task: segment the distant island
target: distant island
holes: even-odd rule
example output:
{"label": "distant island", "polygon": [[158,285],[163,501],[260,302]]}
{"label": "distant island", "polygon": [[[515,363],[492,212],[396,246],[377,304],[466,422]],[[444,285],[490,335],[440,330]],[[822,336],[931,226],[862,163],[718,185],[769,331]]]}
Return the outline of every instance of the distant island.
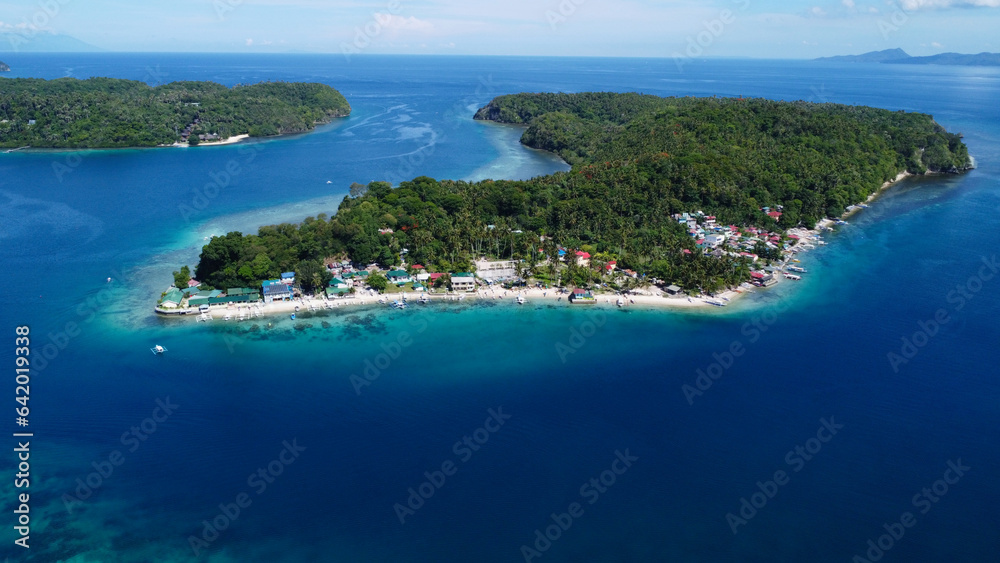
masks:
{"label": "distant island", "polygon": [[349,115],[351,108],[346,99],[334,89],[324,84],[273,82],[228,87],[212,82],[178,82],[152,87],[143,82],[106,78],[77,79],[63,78],[52,80],[18,78],[0,80],[0,147],[62,148],[66,149],[150,147],[223,141],[241,136],[261,137],[306,132],[335,118]]}
{"label": "distant island", "polygon": [[[517,276],[551,286],[633,288],[653,282],[697,295],[740,285],[774,261],[800,240],[789,228],[812,228],[824,217],[838,217],[853,203],[862,202],[901,173],[962,172],[972,165],[961,135],[947,132],[928,115],[843,105],[733,98],[664,98],[641,94],[585,93],[577,94],[518,94],[498,97],[476,113],[476,119],[527,126],[521,143],[557,153],[573,166],[571,170],[524,181],[492,180],[469,182],[417,177],[394,188],[386,182],[353,185],[334,216],[309,217],[299,225],[264,226],[251,236],[236,232],[210,239],[193,273],[202,290],[267,287],[292,278],[304,294],[320,294],[329,286],[339,290],[346,280],[331,277],[345,262],[366,273],[369,266],[390,270],[390,282],[423,272],[436,284],[454,284],[456,275],[471,272],[476,260],[502,260]],[[176,274],[178,290],[188,288],[187,266]],[[371,276],[384,289],[384,277]],[[402,255],[409,271],[400,270]]]}
{"label": "distant island", "polygon": [[1000,53],[991,53],[985,52],[976,54],[943,53],[939,55],[912,57],[900,48],[869,52],[859,55],[851,55],[820,58],[816,61],[901,64],[940,65],[989,66],[1000,66]]}
{"label": "distant island", "polygon": [[7,72],[11,71],[10,67],[5,63],[1,61],[0,62],[0,72]]}

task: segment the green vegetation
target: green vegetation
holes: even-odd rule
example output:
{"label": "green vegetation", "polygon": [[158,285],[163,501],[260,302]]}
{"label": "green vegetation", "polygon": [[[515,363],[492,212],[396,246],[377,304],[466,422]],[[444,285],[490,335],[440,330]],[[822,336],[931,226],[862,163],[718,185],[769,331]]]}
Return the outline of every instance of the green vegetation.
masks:
{"label": "green vegetation", "polygon": [[189,266],[185,265],[178,271],[173,271],[174,282],[174,286],[182,290],[188,289],[189,280],[191,279]]}
{"label": "green vegetation", "polygon": [[[629,268],[686,288],[713,291],[748,280],[750,262],[734,256],[706,256],[673,214],[701,210],[717,216],[720,223],[776,229],[775,221],[760,209],[783,205],[780,227],[810,226],[826,215],[839,215],[848,204],[863,200],[900,171],[956,171],[968,168],[968,153],[959,136],[947,133],[927,115],[836,105],[729,99],[663,98],[633,94],[525,94],[499,97],[477,113],[477,118],[529,125],[521,142],[558,153],[574,166],[571,171],[525,181],[483,181],[474,183],[419,177],[393,188],[384,181],[352,186],[333,218],[309,218],[301,225],[264,226],[256,236],[234,233],[213,239],[203,250],[196,277],[217,287],[247,285],[307,263],[321,266],[324,256],[346,256],[358,263],[395,266],[402,248],[409,249],[409,262],[425,264],[432,271],[469,271],[470,259],[482,256],[520,260],[524,273],[584,286],[605,279],[601,266],[615,259],[619,269]],[[589,267],[551,262],[559,246],[587,251],[594,256]],[[778,254],[760,245],[758,255],[772,259]]]}
{"label": "green vegetation", "polygon": [[0,63],[0,72],[8,72],[11,70],[9,66],[3,62],[1,60]]}
{"label": "green vegetation", "polygon": [[273,82],[229,88],[212,82],[178,82],[152,87],[142,82],[107,78],[93,78],[83,81],[71,78],[52,79],[0,79],[0,147],[78,148],[148,147],[172,144],[181,140],[186,128],[193,127],[192,138],[200,134],[215,134],[222,138],[244,134],[256,137],[311,131],[316,125],[350,114],[350,106],[342,95],[331,87],[322,84]]}

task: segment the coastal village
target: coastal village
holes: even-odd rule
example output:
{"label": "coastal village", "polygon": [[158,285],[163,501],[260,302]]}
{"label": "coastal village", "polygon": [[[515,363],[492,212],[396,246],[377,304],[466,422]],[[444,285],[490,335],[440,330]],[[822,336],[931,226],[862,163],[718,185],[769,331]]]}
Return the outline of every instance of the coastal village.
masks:
{"label": "coastal village", "polygon": [[[481,259],[475,262],[473,272],[432,272],[420,264],[406,264],[404,252],[397,267],[386,270],[375,264],[358,265],[348,259],[328,260],[326,266],[330,279],[323,290],[306,293],[297,281],[296,272],[285,272],[277,279],[265,280],[258,286],[210,290],[194,279],[187,280],[187,287],[170,286],[161,296],[154,311],[163,315],[196,315],[199,320],[247,320],[273,313],[286,313],[294,320],[297,314],[357,305],[379,305],[402,309],[413,303],[426,304],[433,300],[502,299],[522,305],[531,301],[547,301],[578,305],[604,303],[622,307],[637,305],[696,306],[725,306],[739,295],[778,284],[782,279],[800,281],[807,270],[799,265],[798,254],[824,244],[820,233],[845,220],[825,220],[814,230],[795,228],[783,231],[777,226],[783,213],[780,208],[762,210],[775,221],[774,229],[719,224],[716,217],[697,211],[676,214],[672,218],[686,228],[696,250],[682,249],[685,254],[699,253],[718,258],[725,256],[743,258],[751,264],[750,279],[740,285],[715,295],[706,295],[626,269],[620,269],[614,259],[597,260],[587,251],[557,247],[558,255],[545,260],[555,264],[557,270],[571,263],[578,267],[591,269],[599,281],[588,287],[564,287],[522,277],[525,268],[518,261]],[[849,212],[868,206],[862,204],[851,208]]]}

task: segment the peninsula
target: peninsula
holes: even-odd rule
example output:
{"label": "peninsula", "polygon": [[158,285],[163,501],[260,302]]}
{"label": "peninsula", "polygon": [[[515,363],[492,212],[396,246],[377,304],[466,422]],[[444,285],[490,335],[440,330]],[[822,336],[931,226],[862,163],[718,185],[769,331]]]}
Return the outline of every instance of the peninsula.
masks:
{"label": "peninsula", "polygon": [[1,61],[0,62],[0,72],[7,72],[11,71],[10,67],[5,63]]}
{"label": "peninsula", "polygon": [[[521,94],[498,97],[477,112],[476,119],[526,125],[521,143],[557,153],[572,165],[572,170],[525,181],[456,181],[417,177],[394,188],[386,182],[353,185],[334,216],[309,217],[300,225],[265,226],[252,236],[236,232],[214,238],[204,247],[194,274],[204,289],[259,288],[290,278],[303,294],[320,294],[335,285],[339,296],[352,285],[338,275],[346,270],[390,269],[389,282],[419,282],[446,287],[460,279],[462,288],[471,289],[466,278],[476,265],[481,277],[492,277],[485,268],[505,270],[507,279],[518,278],[548,286],[603,287],[624,291],[652,284],[695,295],[710,294],[768,276],[760,272],[794,247],[821,218],[841,216],[852,203],[862,202],[900,174],[957,173],[970,169],[970,157],[959,135],[947,132],[928,115],[843,105],[733,98],[663,98],[641,94],[586,93],[578,94]],[[186,267],[176,276],[178,288],[187,289]],[[386,279],[372,276],[383,289]]]}
{"label": "peninsula", "polygon": [[65,149],[150,147],[218,141],[240,136],[261,137],[306,132],[335,118],[349,115],[351,109],[346,99],[334,89],[324,84],[273,82],[228,87],[210,82],[178,82],[152,87],[143,82],[105,78],[82,80],[63,78],[52,80],[18,78],[0,80],[0,147],[61,148]]}
{"label": "peninsula", "polygon": [[901,49],[897,48],[870,52],[858,55],[851,55],[827,57],[816,59],[816,61],[899,64],[934,65],[983,66],[1000,66],[1000,53],[994,53],[984,52],[976,54],[944,53],[928,56],[913,57]]}

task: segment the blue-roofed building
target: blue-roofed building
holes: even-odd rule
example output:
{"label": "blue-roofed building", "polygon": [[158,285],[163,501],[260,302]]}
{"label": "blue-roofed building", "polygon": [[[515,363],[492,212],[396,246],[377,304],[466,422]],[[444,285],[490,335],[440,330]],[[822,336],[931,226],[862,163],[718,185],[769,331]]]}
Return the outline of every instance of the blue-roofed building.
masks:
{"label": "blue-roofed building", "polygon": [[293,291],[290,285],[286,284],[283,280],[269,280],[262,283],[262,291],[265,303],[270,303],[274,301],[279,301],[292,300],[293,296]]}
{"label": "blue-roofed building", "polygon": [[295,272],[287,272],[281,274],[281,282],[286,284],[291,285],[295,283]]}

